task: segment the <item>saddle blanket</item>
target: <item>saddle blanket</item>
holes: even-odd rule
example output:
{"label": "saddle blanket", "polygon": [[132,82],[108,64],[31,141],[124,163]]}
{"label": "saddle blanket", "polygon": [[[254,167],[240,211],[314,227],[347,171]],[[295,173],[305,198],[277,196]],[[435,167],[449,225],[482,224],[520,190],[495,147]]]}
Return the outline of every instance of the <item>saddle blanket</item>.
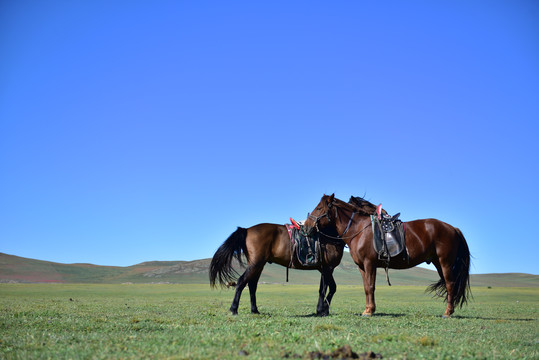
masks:
{"label": "saddle blanket", "polygon": [[295,222],[294,225],[286,224],[287,229],[291,240],[291,248],[292,256],[291,267],[295,267],[293,265],[298,263],[304,266],[317,266],[321,260],[320,254],[321,254],[319,237],[317,233],[312,236],[306,236],[303,230],[303,224],[299,225]]}

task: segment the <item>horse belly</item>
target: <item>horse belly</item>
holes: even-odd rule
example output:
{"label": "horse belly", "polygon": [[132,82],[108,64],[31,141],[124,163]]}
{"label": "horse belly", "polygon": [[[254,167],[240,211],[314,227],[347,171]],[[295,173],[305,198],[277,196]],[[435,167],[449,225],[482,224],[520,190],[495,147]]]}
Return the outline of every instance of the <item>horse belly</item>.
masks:
{"label": "horse belly", "polygon": [[282,232],[277,235],[272,245],[271,250],[269,261],[273,262],[286,267],[290,266],[291,260],[291,243],[290,239],[288,235],[288,231],[285,230],[285,232]]}
{"label": "horse belly", "polygon": [[406,230],[405,235],[405,250],[408,256],[404,257],[400,255],[393,258],[390,264],[391,267],[398,269],[403,269],[413,267],[430,260],[436,257],[436,247],[433,238],[433,234],[435,234],[435,222],[430,219],[425,220],[416,220],[405,223]]}

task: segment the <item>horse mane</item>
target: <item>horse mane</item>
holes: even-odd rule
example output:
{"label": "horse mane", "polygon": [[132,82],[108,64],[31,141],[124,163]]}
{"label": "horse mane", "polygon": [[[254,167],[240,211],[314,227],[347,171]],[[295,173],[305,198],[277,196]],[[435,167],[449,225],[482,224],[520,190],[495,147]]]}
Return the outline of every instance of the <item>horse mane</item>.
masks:
{"label": "horse mane", "polygon": [[[368,215],[372,215],[376,212],[377,206],[373,204],[365,199],[361,197],[359,197],[351,196],[349,201],[348,203],[352,205],[366,213]],[[382,211],[385,212],[385,210]]]}
{"label": "horse mane", "polygon": [[[348,203],[341,200],[335,197],[333,201],[340,207],[349,210],[349,211],[358,213],[360,215],[365,216],[369,216],[375,212],[369,212],[367,208],[357,206],[356,204],[348,202]],[[373,209],[376,210],[376,207]]]}

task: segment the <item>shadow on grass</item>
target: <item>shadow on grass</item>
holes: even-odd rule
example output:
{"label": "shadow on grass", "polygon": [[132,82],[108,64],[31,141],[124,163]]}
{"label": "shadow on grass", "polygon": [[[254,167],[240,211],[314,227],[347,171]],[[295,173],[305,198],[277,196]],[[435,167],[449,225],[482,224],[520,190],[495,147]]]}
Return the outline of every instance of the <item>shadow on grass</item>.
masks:
{"label": "shadow on grass", "polygon": [[320,316],[315,313],[310,313],[312,314],[298,315],[291,315],[291,317],[302,318],[315,318],[330,317],[333,315],[331,314],[330,314],[326,316]]}
{"label": "shadow on grass", "polygon": [[371,316],[376,317],[388,317],[397,318],[402,317],[407,315],[400,313],[375,313]]}
{"label": "shadow on grass", "polygon": [[[477,320],[494,321],[514,321],[527,322],[536,321],[539,319],[531,318],[498,318],[490,317],[472,316],[452,315],[451,319]],[[299,318],[317,318],[338,316],[340,314],[331,313],[326,316],[320,316],[315,313],[308,314],[304,314],[290,315],[290,317]],[[365,318],[375,317],[390,318],[398,318],[406,316],[406,314],[400,313],[376,313],[369,317],[363,317]],[[262,312],[259,314],[249,314],[255,316],[267,317],[271,317],[274,315],[266,312]],[[355,313],[352,315],[362,318],[362,313]],[[438,317],[442,316],[435,316]]]}
{"label": "shadow on grass", "polygon": [[[397,313],[392,314],[388,313],[376,313],[370,317],[384,317],[397,318],[405,316],[405,314]],[[312,314],[300,315],[294,315],[290,317],[304,318],[329,317],[340,315],[338,314],[334,314],[330,313],[329,315],[325,316],[320,316],[315,313],[310,313]],[[363,314],[355,313],[354,315],[361,318]],[[368,317],[363,317],[365,318],[370,318]]]}
{"label": "shadow on grass", "polygon": [[524,322],[537,321],[537,319],[531,318],[498,318],[488,317],[474,316],[470,316],[452,315],[451,318],[454,319],[459,319],[478,320],[495,321],[499,321],[503,322],[504,321],[519,321]]}

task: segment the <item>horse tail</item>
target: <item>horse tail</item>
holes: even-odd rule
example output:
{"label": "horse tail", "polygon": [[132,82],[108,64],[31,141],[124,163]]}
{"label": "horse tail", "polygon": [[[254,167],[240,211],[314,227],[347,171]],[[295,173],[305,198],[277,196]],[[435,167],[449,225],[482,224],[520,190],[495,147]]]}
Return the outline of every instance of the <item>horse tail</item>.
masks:
{"label": "horse tail", "polygon": [[456,228],[455,229],[461,240],[459,246],[456,259],[453,265],[452,270],[455,279],[453,299],[454,297],[454,304],[461,307],[469,301],[467,300],[471,297],[470,280],[470,275],[471,255],[466,241],[460,229]]}
{"label": "horse tail", "polygon": [[209,275],[211,287],[215,287],[217,279],[221,286],[223,286],[230,282],[234,281],[239,275],[232,265],[233,260],[235,257],[242,267],[243,263],[241,256],[242,252],[247,255],[246,246],[247,229],[239,227],[236,231],[230,235],[226,241],[218,248],[211,261]]}
{"label": "horse tail", "polygon": [[[470,280],[470,275],[471,255],[466,241],[460,229],[456,228],[455,229],[460,240],[458,246],[457,255],[451,269],[454,280],[453,293],[453,297],[454,305],[461,307],[469,301],[467,300],[471,297]],[[433,292],[437,296],[447,299],[447,290],[445,280],[441,275],[441,279],[427,288],[427,292]]]}

